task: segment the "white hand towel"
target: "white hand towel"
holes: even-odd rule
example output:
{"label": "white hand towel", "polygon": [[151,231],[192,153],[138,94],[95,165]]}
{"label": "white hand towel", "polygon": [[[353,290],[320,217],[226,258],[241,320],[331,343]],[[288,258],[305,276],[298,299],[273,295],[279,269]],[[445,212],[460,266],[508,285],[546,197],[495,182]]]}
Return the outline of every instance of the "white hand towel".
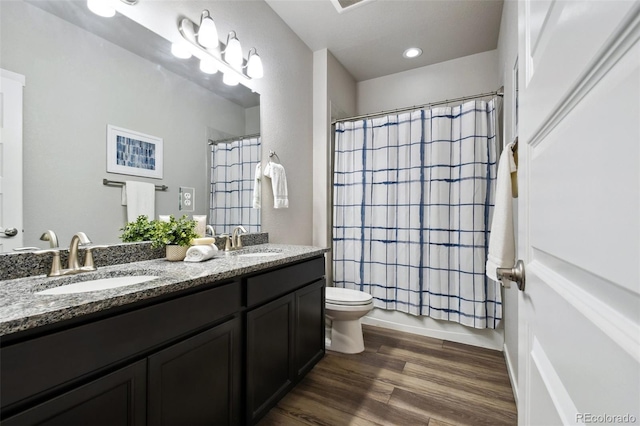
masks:
{"label": "white hand towel", "polygon": [[512,149],[513,143],[509,143],[504,149],[501,155],[498,168],[496,189],[495,204],[490,232],[491,230],[488,252],[488,259],[486,265],[486,275],[495,281],[499,281],[496,275],[496,268],[513,268],[515,261],[515,244],[513,214],[513,207],[511,177],[511,172],[516,171],[516,167]]}
{"label": "white hand towel", "polygon": [[261,163],[259,162],[256,167],[255,172],[254,178],[253,197],[253,204],[252,202],[253,209],[260,209],[261,207]]}
{"label": "white hand towel", "polygon": [[192,246],[187,250],[184,262],[200,262],[211,259],[217,255],[218,249],[213,243],[209,245],[202,245]]}
{"label": "white hand towel", "polygon": [[265,168],[264,175],[271,178],[272,186],[274,197],[274,208],[288,208],[289,205],[288,200],[288,195],[286,175],[284,167],[278,163],[269,162]]}
{"label": "white hand towel", "polygon": [[146,215],[151,221],[155,216],[155,186],[154,184],[135,181],[126,181],[122,193],[122,205],[127,205],[127,222],[133,222],[141,215]]}

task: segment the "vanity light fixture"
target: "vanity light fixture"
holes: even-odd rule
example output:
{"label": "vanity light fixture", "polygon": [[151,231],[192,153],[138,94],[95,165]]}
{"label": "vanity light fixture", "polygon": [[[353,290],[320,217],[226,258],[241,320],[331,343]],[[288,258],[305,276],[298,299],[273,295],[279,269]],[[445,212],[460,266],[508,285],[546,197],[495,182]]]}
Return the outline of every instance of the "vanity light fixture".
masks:
{"label": "vanity light fixture", "polygon": [[249,51],[248,56],[246,68],[247,70],[247,74],[249,77],[258,79],[263,77],[264,74],[263,67],[260,56],[257,53],[257,49],[252,47]]}
{"label": "vanity light fixture", "polygon": [[223,76],[223,83],[229,86],[235,86],[239,84],[239,81],[236,76],[230,73],[224,73]]}
{"label": "vanity light fixture", "polygon": [[255,48],[250,49],[249,56],[245,63],[242,52],[242,48],[235,31],[229,32],[226,45],[218,40],[216,35],[215,40],[208,40],[211,30],[215,25],[208,11],[204,10],[201,16],[201,23],[199,27],[192,21],[187,18],[183,18],[178,25],[178,29],[186,45],[186,50],[201,60],[200,69],[208,73],[214,69],[210,64],[215,64],[215,69],[224,73],[223,80],[227,85],[236,85],[240,82],[248,82],[249,80],[263,77],[264,72],[262,66],[261,60]]}
{"label": "vanity light fixture", "polygon": [[217,48],[219,44],[217,28],[208,10],[203,10],[201,17],[200,25],[197,34],[197,39],[199,44],[204,47],[213,49]]}
{"label": "vanity light fixture", "polygon": [[236,31],[230,31],[227,37],[227,42],[226,47],[224,51],[224,60],[235,69],[240,71],[242,69],[243,59],[241,44],[240,43],[235,32]]}
{"label": "vanity light fixture", "polygon": [[104,17],[113,17],[117,11],[110,5],[108,0],[87,0],[87,6],[89,10],[98,15]]}
{"label": "vanity light fixture", "polygon": [[218,72],[218,68],[216,64],[212,59],[208,58],[204,58],[200,60],[200,63],[199,67],[201,71],[207,74],[214,74]]}
{"label": "vanity light fixture", "polygon": [[403,57],[408,58],[414,58],[419,56],[423,53],[422,49],[415,47],[411,47],[407,49],[403,52]]}
{"label": "vanity light fixture", "polygon": [[171,53],[178,58],[183,59],[187,59],[191,58],[192,55],[189,49],[188,44],[187,46],[185,42],[180,41],[178,42],[172,43],[171,48]]}

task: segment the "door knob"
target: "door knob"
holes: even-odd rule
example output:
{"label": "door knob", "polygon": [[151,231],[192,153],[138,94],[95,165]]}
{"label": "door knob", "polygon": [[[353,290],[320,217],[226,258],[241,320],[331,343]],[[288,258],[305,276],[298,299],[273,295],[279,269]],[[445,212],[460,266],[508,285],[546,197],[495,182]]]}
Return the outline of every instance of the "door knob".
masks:
{"label": "door knob", "polygon": [[513,268],[496,268],[496,274],[498,279],[501,280],[506,279],[517,283],[519,290],[524,291],[525,287],[525,269],[523,260],[518,260]]}
{"label": "door knob", "polygon": [[18,230],[15,228],[0,228],[0,234],[5,234],[0,236],[7,237],[12,237],[17,235],[18,234]]}

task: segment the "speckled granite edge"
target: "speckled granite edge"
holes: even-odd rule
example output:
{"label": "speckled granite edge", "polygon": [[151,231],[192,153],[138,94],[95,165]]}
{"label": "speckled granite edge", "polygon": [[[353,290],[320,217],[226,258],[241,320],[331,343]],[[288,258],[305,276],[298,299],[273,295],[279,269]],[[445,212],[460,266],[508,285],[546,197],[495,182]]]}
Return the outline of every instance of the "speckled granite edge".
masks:
{"label": "speckled granite edge", "polygon": [[[110,245],[104,249],[98,249],[93,252],[95,266],[100,267],[164,258],[166,253],[163,248],[153,249],[148,241],[138,243],[127,243]],[[0,281],[48,274],[51,266],[52,255],[37,255],[32,252],[16,252],[14,253],[0,253]],[[268,233],[253,233],[241,235],[243,246],[249,246],[268,243]],[[67,265],[68,249],[61,249],[61,262],[63,266]],[[224,240],[219,238],[216,242],[219,249],[224,249]]]}
{"label": "speckled granite edge", "polygon": [[[158,259],[103,267],[94,272],[57,278],[39,277],[23,278],[4,281],[0,284],[0,336],[6,335],[113,308],[199,286],[258,272],[275,267],[325,254],[330,249],[317,247],[275,244],[262,244],[226,254],[222,253],[217,257],[201,263],[174,262]],[[36,292],[50,288],[82,281],[119,276],[130,276],[132,275],[152,275],[158,277],[152,281],[108,290],[62,295],[41,295]],[[275,256],[259,257],[243,257],[242,254],[252,252],[273,252]]]}

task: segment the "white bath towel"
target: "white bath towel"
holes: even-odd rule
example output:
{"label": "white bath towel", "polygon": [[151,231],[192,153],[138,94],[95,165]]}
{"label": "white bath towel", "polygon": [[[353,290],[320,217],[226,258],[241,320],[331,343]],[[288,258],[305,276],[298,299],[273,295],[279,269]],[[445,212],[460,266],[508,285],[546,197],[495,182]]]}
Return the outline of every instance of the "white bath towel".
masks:
{"label": "white bath towel", "polygon": [[213,243],[208,245],[202,245],[192,246],[187,250],[184,262],[201,262],[210,259],[214,257],[218,254],[218,249]]}
{"label": "white bath towel", "polygon": [[145,215],[151,220],[153,220],[155,216],[155,184],[135,181],[126,181],[122,191],[122,205],[127,206],[127,222],[133,222],[141,215]]}
{"label": "white bath towel", "polygon": [[284,167],[280,164],[275,163],[270,161],[265,168],[264,175],[271,178],[272,187],[274,196],[274,208],[288,208],[289,204],[288,199],[287,181]]}
{"label": "white bath towel", "polygon": [[515,244],[513,214],[513,207],[511,177],[511,172],[516,171],[516,167],[512,149],[513,143],[509,143],[504,149],[501,155],[498,167],[495,202],[495,206],[493,214],[486,267],[486,275],[495,281],[499,281],[496,275],[496,268],[512,268],[515,263]]}
{"label": "white bath towel", "polygon": [[261,178],[262,174],[261,169],[261,163],[259,162],[256,166],[254,178],[253,196],[253,200],[252,205],[253,209],[261,209]]}

